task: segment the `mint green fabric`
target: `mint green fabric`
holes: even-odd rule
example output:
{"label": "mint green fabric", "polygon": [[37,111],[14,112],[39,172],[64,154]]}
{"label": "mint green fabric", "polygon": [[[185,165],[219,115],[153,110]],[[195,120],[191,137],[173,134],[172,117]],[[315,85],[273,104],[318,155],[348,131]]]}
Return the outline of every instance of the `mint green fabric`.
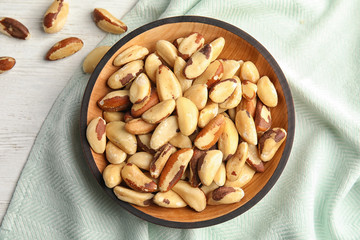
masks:
{"label": "mint green fabric", "polygon": [[[296,134],[292,152],[285,170],[274,187],[258,204],[242,215],[222,224],[206,228],[185,230],[167,228],[148,223],[128,213],[105,194],[90,172],[81,149],[79,133],[79,119],[82,96],[89,76],[82,73],[80,66],[56,101],[39,133],[20,178],[0,231],[0,239],[360,239],[360,149],[359,145],[360,121],[360,83],[357,78],[360,73],[360,23],[359,18],[360,0],[280,1],[266,0],[260,1],[238,0],[229,1],[207,0],[200,1],[192,0],[141,0],[122,20],[128,24],[130,31],[146,23],[160,18],[185,14],[213,17],[233,24],[244,30],[261,42],[275,58],[286,75],[293,94],[296,113]],[[122,36],[108,35],[100,45],[113,44]]]}

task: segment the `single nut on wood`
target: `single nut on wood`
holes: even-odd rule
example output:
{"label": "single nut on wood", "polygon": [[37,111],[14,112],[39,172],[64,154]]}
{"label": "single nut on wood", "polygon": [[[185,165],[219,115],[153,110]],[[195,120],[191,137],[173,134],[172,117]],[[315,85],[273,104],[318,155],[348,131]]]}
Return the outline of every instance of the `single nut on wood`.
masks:
{"label": "single nut on wood", "polygon": [[62,40],[57,43],[51,47],[49,51],[47,53],[45,58],[48,60],[52,61],[61,59],[70,56],[79,51],[83,47],[83,43],[81,39],[75,37],[71,37]]}
{"label": "single nut on wood", "polygon": [[139,168],[144,170],[149,171],[150,167],[150,163],[151,163],[153,159],[153,155],[149,153],[145,152],[136,152],[135,154],[128,158],[127,163],[131,163],[136,165]]}
{"label": "single nut on wood", "polygon": [[210,45],[211,45],[213,49],[213,53],[211,59],[211,61],[212,63],[215,59],[219,58],[218,57],[221,53],[225,45],[225,39],[222,37],[220,37],[216,39],[211,42]]}
{"label": "single nut on wood", "polygon": [[111,13],[106,10],[102,8],[95,8],[93,12],[93,17],[94,21],[98,27],[104,31],[115,34],[121,34],[127,31],[127,27],[125,23],[114,17]]}
{"label": "single nut on wood", "polygon": [[257,84],[258,90],[258,95],[260,99],[265,105],[269,107],[273,107],[277,106],[278,102],[278,97],[277,92],[274,85],[267,76],[262,76],[264,77],[260,78]]}
{"label": "single nut on wood", "polygon": [[150,53],[152,54],[148,55],[145,61],[145,71],[150,80],[155,83],[156,81],[156,73],[158,69],[159,66],[163,64],[163,63],[159,57],[156,53]]}
{"label": "single nut on wood", "polygon": [[220,137],[220,136],[224,130],[225,126],[225,118],[222,114],[218,115],[214,118],[201,130],[197,136],[194,141],[194,145],[201,150],[207,150],[214,146]]}
{"label": "single nut on wood", "polygon": [[111,47],[109,46],[99,46],[94,49],[88,54],[84,60],[83,65],[83,71],[86,73],[92,73],[100,61],[106,53]]}
{"label": "single nut on wood", "polygon": [[187,136],[191,135],[195,130],[197,126],[197,123],[199,114],[198,110],[196,106],[192,101],[187,98],[183,97],[179,97],[176,101],[176,109],[178,118],[178,122],[181,133]]}
{"label": "single nut on wood", "polygon": [[21,23],[15,19],[6,17],[2,17],[1,19],[0,17],[0,32],[10,37],[12,37],[25,40],[30,38],[30,34],[28,29]]}
{"label": "single nut on wood", "polygon": [[237,83],[237,85],[234,91],[229,98],[227,98],[224,102],[219,104],[220,109],[221,108],[228,109],[236,108],[234,107],[238,106],[241,101],[242,97],[242,87],[240,79],[236,76],[234,76],[233,79],[235,79]]}
{"label": "single nut on wood", "polygon": [[244,164],[243,168],[240,170],[238,178],[234,181],[229,181],[231,180],[227,179],[224,186],[231,187],[238,187],[240,188],[244,186],[248,183],[250,182],[256,172],[256,171],[247,164]]}
{"label": "single nut on wood", "polygon": [[247,61],[243,63],[240,70],[240,76],[241,80],[246,80],[252,82],[256,84],[260,77],[259,71],[258,70],[254,63],[250,61]]}
{"label": "single nut on wood", "polygon": [[43,28],[46,33],[54,33],[58,32],[62,29],[66,22],[69,10],[69,5],[67,1],[61,0],[54,0],[53,2],[47,10],[44,16],[43,21]]}
{"label": "single nut on wood", "polygon": [[217,103],[221,103],[228,99],[233,93],[235,90],[237,86],[237,82],[235,79],[231,78],[227,79],[226,79],[219,81],[212,85],[212,86],[209,91],[209,97],[213,102]]}
{"label": "single nut on wood", "polygon": [[125,161],[127,157],[127,154],[122,150],[112,143],[113,142],[108,141],[108,142],[106,145],[105,153],[106,153],[106,160],[113,164],[119,164]]}
{"label": "single nut on wood", "polygon": [[118,91],[114,91],[110,92],[103,97],[97,101],[97,104],[102,110],[112,112],[122,111],[125,110],[130,107],[131,104],[129,98],[129,91],[127,90],[116,90]]}
{"label": "single nut on wood", "polygon": [[164,65],[160,65],[157,71],[156,76],[156,84],[159,97],[160,101],[163,101],[169,99],[177,99],[177,98],[182,96],[182,91],[181,86],[178,80],[175,75],[168,67]]}
{"label": "single nut on wood", "polygon": [[223,155],[221,151],[219,150],[208,150],[210,151],[206,151],[206,152],[198,162],[198,174],[201,181],[203,185],[209,186],[213,181],[216,174],[217,173],[222,162]]}
{"label": "single nut on wood", "polygon": [[214,182],[219,186],[223,186],[225,184],[226,180],[226,169],[225,164],[226,163],[222,162],[217,172],[214,177],[213,182]]}
{"label": "single nut on wood", "polygon": [[139,135],[146,134],[151,132],[155,129],[157,125],[149,123],[140,118],[136,118],[129,121],[125,123],[125,129],[130,133],[135,135]]}
{"label": "single nut on wood", "polygon": [[257,102],[255,117],[255,123],[256,129],[258,133],[264,132],[270,129],[272,122],[271,114],[270,109],[259,100]]}
{"label": "single nut on wood", "polygon": [[153,155],[155,154],[155,150],[151,149],[150,146],[150,141],[152,134],[143,134],[141,135],[136,135],[137,143],[138,147],[144,151],[149,153]]}
{"label": "single nut on wood", "polygon": [[105,185],[109,188],[113,188],[121,183],[122,180],[121,175],[121,171],[125,164],[126,163],[123,163],[119,164],[110,164],[106,166],[102,174],[103,175],[103,179],[105,183]]}
{"label": "single nut on wood", "polygon": [[156,124],[159,123],[170,115],[172,114],[172,113],[175,109],[175,100],[173,99],[168,99],[166,100],[161,102],[152,107],[142,114],[142,119],[147,122],[152,124]]}
{"label": "single nut on wood", "polygon": [[144,174],[136,165],[131,163],[128,163],[122,168],[121,172],[121,176],[125,183],[131,188],[137,191],[144,192],[153,192],[157,190],[157,184],[151,179]]}
{"label": "single nut on wood", "polygon": [[166,192],[159,192],[154,196],[153,201],[156,205],[167,208],[181,208],[187,206],[186,202],[181,198],[178,194],[171,190],[170,190]]}
{"label": "single nut on wood", "polygon": [[201,181],[198,174],[198,162],[202,157],[205,152],[200,150],[196,148],[194,148],[194,152],[192,157],[189,163],[189,183],[190,183],[192,187],[199,187],[201,183]]}
{"label": "single nut on wood", "polygon": [[115,122],[111,122],[106,125],[106,135],[111,142],[118,147],[128,154],[132,155],[136,152],[137,148],[137,143],[135,135],[132,134],[126,131],[125,127],[125,123],[120,121],[113,121]]}
{"label": "single nut on wood", "polygon": [[206,84],[209,89],[214,83],[215,83],[220,80],[223,74],[223,65],[220,60],[216,60],[212,62],[205,71],[205,72],[195,79],[193,84]]}
{"label": "single nut on wood", "polygon": [[138,75],[131,85],[129,92],[130,100],[133,103],[139,103],[150,97],[151,91],[151,85],[150,81],[145,73],[140,73],[142,74]]}
{"label": "single nut on wood", "polygon": [[244,80],[242,83],[242,96],[248,100],[251,100],[256,97],[257,90],[257,86],[256,84],[249,81]]}
{"label": "single nut on wood", "polygon": [[184,148],[179,150],[170,156],[164,168],[161,173],[159,180],[159,189],[161,192],[165,192],[173,188],[174,185],[179,181],[183,174],[193,154],[193,149],[188,148]]}
{"label": "single nut on wood", "polygon": [[202,110],[206,105],[208,98],[208,92],[207,85],[205,84],[196,84],[198,85],[193,85],[184,93],[184,97],[188,98],[189,99],[195,104],[198,109],[198,110]]}
{"label": "single nut on wood", "polygon": [[248,156],[246,160],[246,163],[257,172],[264,172],[264,165],[262,161],[259,157],[259,154],[256,146],[251,144],[249,144],[248,147]]}
{"label": "single nut on wood", "polygon": [[189,79],[193,79],[199,76],[204,72],[211,62],[212,55],[213,51],[213,47],[209,44],[206,44],[189,58],[183,71],[185,77]]}
{"label": "single nut on wood", "polygon": [[176,148],[170,144],[168,142],[167,144],[163,145],[155,154],[151,163],[150,164],[150,173],[153,178],[158,178],[160,175],[166,163],[172,154],[176,152]]}
{"label": "single nut on wood", "polygon": [[188,89],[190,88],[193,82],[191,79],[187,79],[183,74],[183,70],[186,64],[185,60],[184,59],[180,57],[176,57],[174,65],[174,73],[178,80],[181,86],[181,88],[183,93]]}
{"label": "single nut on wood", "polygon": [[198,125],[200,128],[204,128],[218,113],[218,104],[211,101],[209,101],[205,107],[205,108],[202,109],[199,114]]}
{"label": "single nut on wood", "polygon": [[239,138],[237,130],[235,125],[233,121],[230,119],[226,117],[225,120],[225,125],[223,133],[220,136],[218,142],[218,148],[223,154],[223,161],[226,161],[230,159],[236,151],[238,147]]}
{"label": "single nut on wood", "polygon": [[230,204],[238,202],[244,197],[244,191],[240,188],[231,187],[227,187],[223,186],[216,189],[210,193],[209,192],[209,197],[207,202],[210,206],[211,205]]}
{"label": "single nut on wood", "polygon": [[108,86],[113,89],[119,89],[125,86],[134,80],[139,74],[143,72],[144,62],[141,60],[138,60],[128,63],[112,74],[109,78],[107,82]]}
{"label": "single nut on wood", "polygon": [[161,122],[155,129],[151,138],[150,143],[150,147],[155,150],[159,149],[161,147],[172,139],[177,133],[179,129],[177,117],[175,116],[170,116]]}
{"label": "single nut on wood", "polygon": [[236,115],[235,120],[236,127],[241,137],[250,144],[255,145],[257,144],[257,134],[256,130],[255,123],[252,116],[245,110],[239,110]]}
{"label": "single nut on wood", "polygon": [[143,207],[149,206],[154,195],[150,193],[143,193],[132,190],[125,187],[120,186],[116,186],[113,191],[117,198],[123,201]]}
{"label": "single nut on wood", "polygon": [[221,78],[221,80],[225,79],[232,78],[235,76],[238,71],[240,67],[242,62],[240,61],[232,60],[222,59],[220,60],[223,66],[223,74]]}
{"label": "single nut on wood", "polygon": [[260,158],[264,161],[270,161],[273,157],[281,145],[285,140],[287,135],[287,132],[282,128],[272,128],[264,133],[260,138],[259,140],[258,149],[259,150]]}
{"label": "single nut on wood", "polygon": [[180,132],[179,132],[171,139],[170,139],[169,143],[176,147],[181,149],[184,148],[192,148],[192,142],[189,137],[184,135]]}
{"label": "single nut on wood", "polygon": [[16,62],[16,60],[14,58],[10,57],[0,57],[0,74],[5,72],[8,71],[13,68]]}
{"label": "single nut on wood", "polygon": [[155,45],[156,51],[156,52],[170,67],[174,67],[176,57],[178,56],[176,47],[170,42],[165,40],[160,40],[156,42],[156,47]]}
{"label": "single nut on wood", "polygon": [[94,118],[96,119],[91,120],[87,127],[86,134],[87,139],[90,146],[93,150],[94,152],[99,153],[99,154],[104,153],[106,146],[106,123],[104,119],[100,117]]}
{"label": "single nut on wood", "polygon": [[122,52],[114,59],[113,65],[116,66],[121,66],[132,61],[137,60],[142,60],[144,59],[147,54],[148,56],[149,50],[145,47],[137,45],[133,45]]}
{"label": "single nut on wood", "polygon": [[156,89],[151,89],[151,93],[149,98],[146,99],[140,103],[134,104],[133,105],[131,109],[131,115],[134,117],[139,117],[145,112],[152,107],[159,103],[159,100],[158,95]]}
{"label": "single nut on wood", "polygon": [[235,153],[227,162],[226,165],[226,171],[227,179],[230,181],[234,181],[238,179],[240,175],[240,173],[245,164],[248,154],[248,144],[245,142],[243,142],[239,144]]}
{"label": "single nut on wood", "polygon": [[197,32],[195,32],[186,37],[182,40],[178,47],[178,51],[180,56],[181,57],[185,60],[189,59],[193,54],[194,53],[204,45],[205,40],[203,36],[199,33]]}
{"label": "single nut on wood", "polygon": [[238,112],[240,110],[244,110],[248,111],[253,118],[255,118],[256,107],[257,103],[257,98],[253,98],[252,100],[248,100],[244,98],[242,98],[239,104],[236,108],[236,112]]}
{"label": "single nut on wood", "polygon": [[188,182],[181,180],[171,189],[175,192],[192,208],[196,211],[199,212],[203,211],[206,207],[206,197],[204,193],[199,188],[195,188],[191,186]]}
{"label": "single nut on wood", "polygon": [[113,112],[103,111],[103,117],[107,123],[114,121],[124,121],[124,114],[125,116],[124,112]]}

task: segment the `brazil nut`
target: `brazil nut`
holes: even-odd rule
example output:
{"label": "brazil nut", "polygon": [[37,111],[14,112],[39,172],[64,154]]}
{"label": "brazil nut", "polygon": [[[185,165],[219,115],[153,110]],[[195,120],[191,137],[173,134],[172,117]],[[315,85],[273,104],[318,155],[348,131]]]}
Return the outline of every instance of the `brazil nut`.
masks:
{"label": "brazil nut", "polygon": [[167,208],[181,208],[187,206],[186,202],[181,198],[178,194],[171,190],[170,190],[166,192],[160,192],[156,193],[153,199],[153,201],[156,205]]}
{"label": "brazil nut", "polygon": [[201,150],[207,150],[214,146],[216,142],[217,142],[224,130],[225,126],[225,118],[222,114],[218,115],[214,118],[201,130],[197,136],[194,141],[194,145]]}
{"label": "brazil nut", "polygon": [[189,137],[184,135],[180,132],[179,132],[171,139],[170,139],[169,143],[178,148],[192,148],[192,142]]}
{"label": "brazil nut", "polygon": [[112,33],[115,34],[121,34],[127,31],[127,27],[125,23],[115,17],[109,12],[105,9],[101,8],[95,8],[93,12],[93,17],[94,21],[99,28],[106,32]]}
{"label": "brazil nut", "polygon": [[172,154],[176,152],[176,148],[172,145],[168,143],[164,145],[155,153],[155,154],[150,165],[150,173],[153,178],[158,178],[160,175],[166,163]]}
{"label": "brazil nut", "polygon": [[202,47],[205,41],[204,37],[199,33],[197,32],[195,32],[186,37],[182,40],[178,47],[179,56],[183,58],[185,60],[189,59],[198,49]]}
{"label": "brazil nut", "polygon": [[149,206],[154,195],[150,193],[144,193],[136,191],[133,190],[125,187],[120,186],[116,186],[113,190],[117,198],[123,201],[143,207]]}
{"label": "brazil nut", "polygon": [[238,178],[234,181],[229,181],[231,180],[227,179],[224,186],[231,187],[237,187],[241,188],[250,182],[256,172],[256,171],[247,164],[244,164],[243,168],[240,170]]}
{"label": "brazil nut", "polygon": [[270,129],[272,122],[271,113],[269,108],[260,101],[262,100],[258,100],[257,102],[255,116],[255,123],[256,129],[258,133],[264,132]]}
{"label": "brazil nut", "polygon": [[197,51],[189,58],[183,71],[185,77],[189,79],[193,79],[199,76],[204,72],[211,62],[212,55],[213,51],[213,47],[209,44],[207,44]]}
{"label": "brazil nut", "polygon": [[257,144],[257,134],[254,120],[250,113],[245,110],[239,110],[236,114],[235,121],[236,127],[241,137],[250,144],[255,145]]}
{"label": "brazil nut", "polygon": [[46,12],[43,19],[43,28],[46,33],[54,33],[58,32],[62,29],[65,24],[68,15],[69,9],[69,5],[67,1],[61,0],[55,0],[49,7]]}
{"label": "brazil nut", "polygon": [[240,70],[240,76],[241,80],[246,80],[256,84],[258,81],[260,77],[259,71],[258,70],[254,63],[250,61],[247,61],[243,63]]}
{"label": "brazil nut", "polygon": [[264,172],[265,168],[264,167],[263,161],[260,159],[257,147],[255,145],[249,144],[248,147],[248,156],[246,160],[246,163],[257,172]]}
{"label": "brazil nut", "polygon": [[192,134],[195,130],[197,126],[198,117],[199,113],[197,108],[195,104],[190,100],[187,98],[183,97],[179,97],[176,101],[176,108],[178,119],[179,128],[182,134],[186,136],[188,136]]}
{"label": "brazil nut", "polygon": [[227,79],[221,80],[212,85],[212,86],[209,90],[209,97],[213,102],[217,103],[221,103],[228,99],[232,94],[235,90],[237,86],[237,82],[235,79],[231,78]]}
{"label": "brazil nut", "polygon": [[175,100],[173,99],[168,99],[159,103],[152,107],[142,114],[142,119],[147,122],[153,124],[159,123],[160,122],[169,116],[175,109]]}
{"label": "brazil nut", "polygon": [[244,191],[240,188],[231,187],[227,187],[223,186],[216,189],[210,193],[209,192],[209,197],[207,202],[210,206],[211,205],[230,204],[238,202],[244,197]]}
{"label": "brazil nut", "polygon": [[239,144],[235,153],[227,162],[226,165],[226,172],[227,178],[229,181],[233,181],[237,180],[244,165],[248,156],[248,144],[245,142],[243,142]]}
{"label": "brazil nut", "polygon": [[181,180],[180,181],[176,183],[172,189],[175,192],[192,208],[196,211],[199,212],[203,211],[206,207],[206,197],[204,193],[199,188],[195,188],[191,186],[188,182]]}
{"label": "brazil nut", "polygon": [[102,174],[103,174],[103,179],[105,183],[105,185],[109,188],[113,188],[121,183],[122,180],[121,175],[121,171],[125,163],[120,163],[122,164],[110,164],[106,166]]}
{"label": "brazil nut", "polygon": [[200,128],[204,128],[218,113],[218,104],[211,101],[209,101],[205,107],[201,110],[199,114],[198,125]]}
{"label": "brazil nut", "polygon": [[177,99],[177,98],[182,96],[182,91],[181,86],[178,80],[175,75],[168,67],[164,65],[160,65],[157,71],[156,76],[156,84],[159,97],[160,101],[163,101],[169,99]]}
{"label": "brazil nut", "polygon": [[113,121],[115,122],[111,122],[106,125],[106,135],[111,142],[125,152],[131,155],[135,153],[137,149],[137,143],[135,135],[132,134],[126,131],[125,127],[125,123],[121,121]]}
{"label": "brazil nut", "polygon": [[134,117],[139,117],[145,112],[152,107],[159,103],[159,98],[156,89],[152,88],[151,90],[150,97],[143,100],[142,102],[133,104],[131,108],[131,116]]}
{"label": "brazil nut", "polygon": [[137,191],[144,192],[153,192],[157,190],[157,184],[143,173],[136,165],[131,163],[127,163],[122,169],[121,172],[121,176],[125,183],[131,188]]}
{"label": "brazil nut", "polygon": [[145,73],[141,73],[141,74],[137,76],[131,85],[130,89],[129,90],[129,97],[131,102],[134,103],[140,103],[144,101],[148,98],[150,97],[151,91],[151,85],[150,81]]}
{"label": "brazil nut", "polygon": [[281,145],[285,140],[287,135],[286,131],[282,128],[272,128],[264,133],[260,138],[259,141],[258,148],[260,156],[260,158],[264,161],[270,161],[273,157]]}
{"label": "brazil nut", "polygon": [[234,76],[233,79],[235,79],[237,83],[236,82],[236,87],[233,93],[223,102],[219,104],[220,109],[221,108],[228,109],[234,108],[240,104],[242,97],[242,86],[240,80],[237,76]]}
{"label": "brazil nut", "polygon": [[174,65],[174,73],[178,80],[181,86],[182,92],[184,92],[189,88],[190,88],[194,80],[188,79],[183,75],[183,70],[186,64],[185,60],[184,59],[180,57],[176,57]]}
{"label": "brazil nut", "polygon": [[206,105],[208,98],[208,92],[207,85],[205,84],[199,84],[195,85],[192,85],[186,92],[185,90],[184,97],[185,97],[189,99],[195,104],[198,109],[198,110],[202,110]]}
{"label": "brazil nut", "polygon": [[159,66],[163,64],[161,60],[157,54],[155,53],[150,53],[152,54],[148,55],[145,61],[145,67],[144,65],[145,71],[150,80],[155,83],[156,81],[156,73]]}
{"label": "brazil nut", "polygon": [[107,94],[103,97],[97,101],[97,105],[104,111],[113,112],[125,110],[130,107],[131,103],[129,97],[129,91],[127,90],[116,90],[118,91],[113,91]]}
{"label": "brazil nut", "polygon": [[212,46],[213,51],[210,62],[211,61],[212,63],[215,59],[219,58],[218,57],[221,53],[225,45],[225,39],[222,37],[220,37],[210,42],[211,47]]}
{"label": "brazil nut", "polygon": [[86,132],[86,136],[89,144],[93,151],[97,153],[104,153],[106,146],[106,124],[105,120],[100,117],[94,118],[96,119],[91,120],[87,127]]}
{"label": "brazil nut", "polygon": [[234,78],[232,77],[236,75],[236,73],[240,67],[241,66],[241,62],[240,61],[232,60],[222,59],[220,60],[223,66],[223,74],[221,78],[221,80],[227,79],[230,78]]}
{"label": "brazil nut", "polygon": [[217,150],[208,150],[202,157],[199,161],[197,166],[198,168],[198,174],[201,181],[203,185],[209,186],[212,182],[222,162],[223,155],[221,151]]}
{"label": "brazil nut", "polygon": [[115,58],[113,64],[115,66],[121,66],[132,61],[137,60],[143,60],[145,57],[149,52],[147,48],[138,45],[134,45],[126,49],[117,56]]}
{"label": "brazil nut", "polygon": [[174,67],[175,60],[178,55],[177,54],[177,50],[175,46],[170,42],[165,40],[160,40],[156,42],[156,47],[155,45],[156,51],[156,52],[170,67]]}
{"label": "brazil nut", "polygon": [[223,154],[223,161],[226,161],[232,157],[235,153],[237,149],[239,140],[239,136],[235,125],[233,121],[230,119],[226,117],[225,120],[225,125],[224,130],[220,136],[218,142],[218,148]]}
{"label": "brazil nut", "polygon": [[127,154],[122,150],[112,143],[113,142],[108,141],[108,142],[106,145],[105,154],[106,152],[106,157],[107,161],[113,164],[119,164],[125,161],[127,157]]}
{"label": "brazil nut", "polygon": [[107,82],[108,86],[113,89],[119,89],[125,86],[134,80],[139,74],[143,72],[144,64],[143,60],[137,60],[128,63],[123,66],[118,70],[112,74],[109,78]]}
{"label": "brazil nut", "polygon": [[278,102],[278,97],[277,92],[274,85],[267,76],[262,76],[264,77],[260,78],[257,84],[258,90],[258,95],[260,99],[265,105],[269,107],[273,107],[277,106]]}
{"label": "brazil nut", "polygon": [[150,164],[153,159],[153,155],[149,153],[145,152],[136,152],[136,153],[128,158],[127,163],[131,163],[136,165],[139,168],[144,170],[149,171],[150,167]]}
{"label": "brazil nut", "polygon": [[209,89],[215,82],[216,82],[220,80],[223,74],[223,70],[224,71],[222,62],[218,60],[216,60],[212,62],[208,67],[200,76],[195,79],[193,84],[206,84]]}
{"label": "brazil nut", "polygon": [[214,177],[213,182],[217,184],[215,185],[222,186],[225,184],[226,180],[226,169],[225,164],[226,163],[222,162],[216,173]]}
{"label": "brazil nut", "polygon": [[151,132],[155,129],[157,125],[149,123],[140,118],[135,118],[125,123],[125,127],[126,131],[130,133],[135,135],[139,135],[146,134]]}

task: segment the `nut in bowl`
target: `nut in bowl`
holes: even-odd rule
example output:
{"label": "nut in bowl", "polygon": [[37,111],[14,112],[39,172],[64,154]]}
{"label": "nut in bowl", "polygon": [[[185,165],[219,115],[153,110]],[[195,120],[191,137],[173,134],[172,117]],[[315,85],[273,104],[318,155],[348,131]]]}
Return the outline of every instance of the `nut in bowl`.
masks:
{"label": "nut in bowl", "polygon": [[[131,213],[147,221],[164,226],[180,228],[194,228],[210,226],[229,220],[247,211],[268,193],[283,171],[290,153],[294,136],[294,109],[290,89],[278,64],[262,45],[246,33],[234,26],[216,19],[194,16],[182,16],[163,19],[148,24],[130,33],[113,46],[100,62],[91,76],[84,95],[81,113],[81,135],[83,149],[91,170],[99,183],[110,196]],[[109,148],[117,147],[122,159],[114,162],[120,166],[113,166],[114,155],[108,163],[106,156],[110,153],[95,153],[89,145],[103,144],[99,149],[104,150],[103,134],[107,136]],[[114,66],[114,59],[131,47],[135,49],[148,49],[148,55],[138,54],[138,58],[127,61],[128,55],[123,53],[117,62],[124,62],[123,66]],[[122,112],[113,122],[106,122],[106,127],[98,118],[108,116],[111,109]],[[98,128],[91,125],[89,142],[86,137],[87,125],[94,120],[102,124]],[[130,64],[133,71],[121,79],[112,75],[122,76],[125,71],[123,67]],[[106,99],[109,109],[101,109]],[[122,91],[115,94],[112,100],[108,93]],[[276,106],[267,106],[263,101],[273,104],[277,102]],[[106,182],[105,186],[103,173],[106,168]],[[116,172],[113,180],[108,174]],[[259,85],[257,81],[266,76]],[[256,94],[261,91],[261,97]]]}

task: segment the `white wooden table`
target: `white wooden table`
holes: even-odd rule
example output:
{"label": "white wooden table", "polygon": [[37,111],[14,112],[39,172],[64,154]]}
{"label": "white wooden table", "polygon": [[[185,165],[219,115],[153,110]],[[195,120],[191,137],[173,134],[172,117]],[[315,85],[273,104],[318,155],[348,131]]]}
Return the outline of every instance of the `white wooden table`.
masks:
{"label": "white wooden table", "polygon": [[[99,7],[107,9],[116,17],[121,18],[133,7],[137,0],[112,1],[78,0],[70,0],[70,8],[67,22],[60,32],[53,34],[45,34],[42,28],[42,19],[45,12],[53,0],[24,1],[20,0],[0,0],[0,17],[9,17],[17,19],[29,29],[32,37],[28,40],[20,40],[0,34],[0,56],[10,56],[16,59],[16,65],[12,70],[0,75],[0,111],[1,115],[0,134],[0,223],[1,223],[21,172],[36,136],[41,126],[56,98],[68,81],[77,67],[81,64],[86,55],[105,37],[106,33],[97,28],[92,19],[91,14],[94,8]],[[44,56],[50,47],[57,42],[71,36],[79,37],[84,43],[83,49],[74,55],[62,60],[51,62],[44,60]]]}

